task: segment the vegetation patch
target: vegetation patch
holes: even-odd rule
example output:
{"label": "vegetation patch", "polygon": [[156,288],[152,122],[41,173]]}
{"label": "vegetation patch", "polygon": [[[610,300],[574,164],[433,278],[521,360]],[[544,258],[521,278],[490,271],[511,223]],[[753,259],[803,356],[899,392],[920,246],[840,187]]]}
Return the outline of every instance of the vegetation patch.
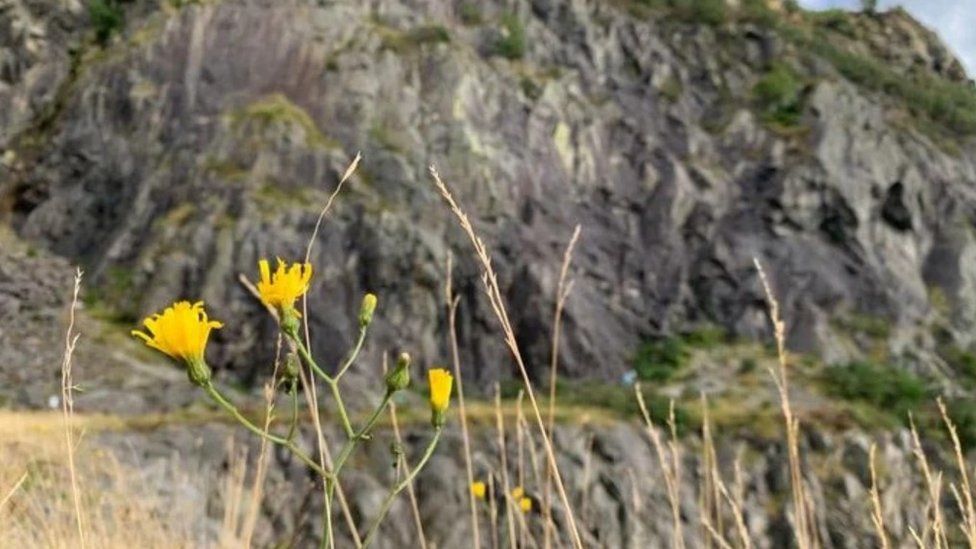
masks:
{"label": "vegetation patch", "polygon": [[387,29],[382,34],[382,48],[390,50],[401,54],[416,50],[426,45],[449,43],[451,39],[449,31],[442,25],[422,25],[403,32]]}
{"label": "vegetation patch", "polygon": [[845,364],[830,366],[825,371],[823,381],[829,394],[843,399],[862,402],[906,420],[909,412],[918,410],[934,396],[927,383],[919,377],[900,368],[863,361],[857,361]]}
{"label": "vegetation patch", "polygon": [[323,135],[309,114],[301,107],[292,102],[285,96],[281,94],[272,94],[249,105],[230,116],[232,125],[237,131],[245,123],[255,124],[262,130],[277,124],[296,126],[303,129],[308,145],[326,148],[335,148],[339,146],[336,141]]}
{"label": "vegetation patch", "polygon": [[95,31],[96,40],[103,45],[113,36],[121,31],[124,26],[124,13],[122,8],[117,0],[90,0],[88,4],[88,14]]}
{"label": "vegetation patch", "polygon": [[776,126],[787,128],[792,128],[800,125],[804,107],[803,94],[804,85],[797,73],[787,63],[777,62],[765,73],[755,85],[752,90],[753,100],[762,113],[764,120]]}
{"label": "vegetation patch", "polygon": [[704,326],[681,335],[657,338],[643,343],[638,349],[633,360],[633,367],[638,379],[658,383],[670,381],[688,365],[693,349],[710,349],[727,342],[726,334],[722,329],[712,326]]}
{"label": "vegetation patch", "polygon": [[522,59],[526,51],[526,42],[525,29],[524,25],[517,15],[513,13],[506,13],[501,20],[502,35],[495,44],[493,53],[511,60]]}
{"label": "vegetation patch", "polygon": [[458,12],[462,24],[470,26],[478,25],[483,22],[483,16],[478,2],[474,1],[465,1],[460,4]]}

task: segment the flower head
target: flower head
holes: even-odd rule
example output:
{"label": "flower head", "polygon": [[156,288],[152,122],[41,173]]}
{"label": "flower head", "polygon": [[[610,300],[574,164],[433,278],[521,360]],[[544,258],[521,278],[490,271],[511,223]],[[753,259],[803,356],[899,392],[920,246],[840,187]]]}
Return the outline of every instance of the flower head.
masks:
{"label": "flower head", "polygon": [[393,370],[388,373],[385,378],[388,393],[392,394],[396,392],[407,388],[410,384],[410,374],[409,370],[410,362],[410,355],[403,351],[398,357],[396,365]]}
{"label": "flower head", "polygon": [[258,292],[262,301],[268,306],[278,309],[282,314],[291,313],[298,314],[294,309],[295,301],[308,290],[312,274],[312,266],[308,263],[294,263],[289,267],[284,261],[279,258],[275,272],[272,275],[268,261],[263,259],[259,261],[260,279],[257,285]]}
{"label": "flower head", "polygon": [[527,512],[531,511],[533,503],[530,497],[526,496],[524,488],[521,486],[517,486],[512,489],[511,494],[512,497],[517,503],[522,512]]}
{"label": "flower head", "polygon": [[486,495],[486,486],[485,482],[481,481],[476,481],[471,483],[470,488],[472,495],[477,499],[485,499]]}
{"label": "flower head", "polygon": [[363,298],[359,315],[359,323],[361,328],[364,328],[371,323],[377,304],[377,295],[368,292]]}
{"label": "flower head", "polygon": [[167,308],[161,313],[153,314],[143,321],[148,333],[134,329],[132,335],[141,339],[149,346],[175,359],[186,363],[191,380],[195,383],[202,384],[209,380],[209,369],[204,362],[204,353],[210,331],[222,327],[221,322],[209,320],[202,302],[191,303],[187,301],[180,301]]}
{"label": "flower head", "polygon": [[432,422],[435,427],[442,427],[445,418],[444,414],[449,404],[453,381],[452,375],[446,369],[436,368],[428,371],[430,393],[429,397],[432,413]]}

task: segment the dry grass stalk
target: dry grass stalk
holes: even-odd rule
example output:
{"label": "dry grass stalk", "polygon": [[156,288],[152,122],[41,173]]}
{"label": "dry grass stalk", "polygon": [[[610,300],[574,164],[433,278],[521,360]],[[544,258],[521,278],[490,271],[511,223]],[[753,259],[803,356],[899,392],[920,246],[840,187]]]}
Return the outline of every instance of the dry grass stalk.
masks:
{"label": "dry grass stalk", "polygon": [[879,491],[875,457],[876,455],[876,444],[872,444],[869,451],[869,464],[871,479],[870,497],[872,505],[872,519],[878,538],[879,543],[882,549],[888,549],[890,545],[886,532],[882,505]]}
{"label": "dry grass stalk", "polygon": [[785,422],[794,512],[796,536],[799,549],[812,549],[820,547],[812,525],[815,523],[813,510],[806,492],[799,449],[799,421],[794,415],[789,396],[787,351],[785,347],[785,324],[780,315],[779,304],[772,290],[767,277],[758,259],[753,259],[766,296],[770,319],[773,325],[777,349],[779,372],[769,366],[769,372],[778,390],[783,417]]}
{"label": "dry grass stalk", "polygon": [[29,475],[29,473],[25,471],[6,494],[0,501],[0,510],[2,510],[5,505],[13,496],[17,492],[27,479]]}
{"label": "dry grass stalk", "polygon": [[456,314],[460,298],[453,295],[453,266],[452,257],[449,252],[447,260],[446,278],[444,295],[448,318],[448,330],[456,390],[458,398],[458,412],[461,428],[463,453],[468,491],[468,498],[473,537],[473,549],[480,549],[481,541],[476,499],[473,492],[470,488],[474,481],[467,416],[460,362],[456,326]]}
{"label": "dry grass stalk", "polygon": [[[950,435],[961,480],[961,486],[958,490],[954,484],[951,486],[959,507],[960,514],[963,518],[962,529],[970,548],[976,548],[976,513],[972,496],[972,489],[965,459],[956,426],[949,415],[943,400],[939,397],[937,403],[942,419]],[[958,494],[962,491],[962,497]]]}
{"label": "dry grass stalk", "polygon": [[913,452],[923,474],[923,478],[929,495],[928,510],[925,514],[926,522],[920,541],[925,541],[925,547],[929,546],[928,541],[930,533],[934,540],[935,547],[939,549],[948,548],[948,544],[945,534],[945,523],[941,506],[941,473],[933,473],[921,444],[920,438],[911,415],[909,415],[910,427],[913,444]]}
{"label": "dry grass stalk", "polygon": [[[562,314],[565,303],[572,287],[572,281],[567,279],[574,249],[578,241],[581,231],[581,225],[576,225],[564,253],[556,290],[556,294],[551,341],[548,414],[547,421],[549,432],[553,433],[556,399],[556,389],[558,377],[558,361]],[[545,549],[551,549],[554,525],[551,512],[551,499],[552,471],[547,465],[542,502],[544,522],[544,540],[543,545]]]}
{"label": "dry grass stalk", "polygon": [[[744,519],[741,497],[736,498],[731,495],[719,472],[717,454],[712,433],[707,400],[703,393],[701,399],[703,413],[702,432],[702,458],[703,468],[702,475],[703,481],[701,510],[703,518],[703,528],[708,535],[703,537],[707,543],[714,541],[723,547],[730,546],[723,525],[722,500],[726,502],[731,510],[736,533],[740,541],[740,547],[751,549],[752,543]],[[734,465],[736,473],[736,482],[741,483],[741,470],[737,459]]]}
{"label": "dry grass stalk", "polygon": [[247,461],[246,450],[236,448],[233,438],[229,437],[226,443],[226,452],[229,460],[228,473],[225,479],[223,494],[224,512],[219,541],[219,546],[228,549],[241,545],[241,541],[237,534],[239,529],[240,507],[245,482]]}
{"label": "dry grass stalk", "polygon": [[491,524],[490,537],[492,545],[492,549],[500,549],[498,528],[497,489],[497,482],[495,473],[493,470],[489,472],[487,484],[489,506],[490,524]]}
{"label": "dry grass stalk", "polygon": [[700,488],[700,511],[703,518],[703,539],[707,548],[711,548],[713,536],[709,530],[710,527],[720,534],[724,532],[721,509],[721,499],[718,485],[717,456],[711,431],[709,412],[706,396],[702,392],[700,399],[702,410],[702,441],[701,474],[702,484]]}
{"label": "dry grass stalk", "polygon": [[702,521],[703,527],[708,535],[703,539],[709,539],[713,540],[723,549],[733,549],[732,547],[722,534],[713,526],[710,520],[706,515],[702,515]]}
{"label": "dry grass stalk", "polygon": [[[415,526],[417,530],[420,549],[427,549],[428,545],[420,513],[419,506],[413,482],[412,481],[407,484],[407,491]],[[403,444],[395,403],[391,401],[388,406],[389,410],[390,418],[396,444],[401,448]],[[401,459],[405,475],[409,476],[411,472],[410,467],[406,460]],[[385,376],[388,367],[386,354],[383,355],[383,371]]]}
{"label": "dry grass stalk", "polygon": [[[268,448],[269,442],[265,437],[260,437],[260,443],[257,466],[250,493],[248,512],[242,528],[241,545],[246,548],[251,546],[252,541],[258,518],[263,491],[264,482],[267,474],[269,452]],[[270,428],[274,417],[275,399],[275,384],[279,373],[282,345],[282,337],[279,333],[277,337],[273,371],[271,377],[264,387],[264,394],[266,402],[263,429],[266,433],[270,432]]]}
{"label": "dry grass stalk", "polygon": [[495,413],[497,436],[497,440],[499,452],[502,489],[502,496],[506,502],[505,509],[509,540],[509,547],[513,548],[517,547],[516,534],[514,528],[513,506],[511,503],[511,495],[512,487],[509,479],[507,457],[507,448],[505,435],[504,420],[501,408],[501,404],[500,387],[496,382],[495,387]]}
{"label": "dry grass stalk", "polygon": [[81,500],[75,456],[75,445],[72,419],[74,412],[73,392],[74,386],[72,367],[73,354],[80,335],[74,332],[75,316],[83,273],[79,267],[75,273],[72,297],[68,312],[69,319],[64,342],[64,349],[61,366],[61,382],[62,410],[64,422],[65,447],[71,486],[71,492],[77,525],[80,546],[84,549],[87,545],[84,522],[81,507]]}
{"label": "dry grass stalk", "polygon": [[[307,381],[303,372],[305,368],[299,367],[300,377],[313,419],[319,451],[319,462],[327,466],[331,471],[332,465],[332,459],[321,424],[315,384]],[[358,151],[352,162],[348,165],[336,187],[327,200],[317,219],[307,244],[304,262],[309,263],[311,256],[312,250],[322,223],[347,180],[354,174],[361,160],[361,155]],[[341,485],[337,479],[335,487],[342,512],[352,538],[357,549],[363,546]],[[308,320],[307,291],[302,297],[302,317],[306,348],[311,354],[312,350]],[[324,501],[326,520],[332,521],[331,504],[326,484],[323,480],[322,490]],[[329,546],[334,549],[334,543],[335,536],[330,536]]]}
{"label": "dry grass stalk", "polygon": [[533,411],[535,421],[543,441],[549,465],[553,472],[554,481],[565,511],[574,546],[578,549],[582,549],[583,545],[568,495],[559,470],[552,441],[544,423],[534,390],[504,304],[504,300],[491,261],[487,248],[475,232],[468,217],[461,209],[433,166],[430,166],[430,172],[439,191],[446,201],[457,218],[462,229],[469,238],[475,250],[475,253],[483,268],[483,282],[486,295],[504,333],[505,341],[511,352],[518,368]]}
{"label": "dry grass stalk", "polygon": [[[672,548],[681,549],[685,548],[680,509],[680,464],[669,461],[668,452],[651,418],[645,403],[640,383],[635,383],[635,393],[647,432],[655,449],[662,471],[665,483],[666,493],[672,510],[673,532]],[[676,458],[676,443],[670,443],[671,459]],[[673,416],[673,403],[672,401],[670,422],[672,434],[675,434]]]}
{"label": "dry grass stalk", "polygon": [[[744,518],[742,496],[732,497],[717,470],[713,474],[716,480],[719,491],[731,509],[735,523],[736,530],[741,546],[745,549],[752,549],[753,545]],[[737,478],[741,480],[741,474],[738,461],[736,461],[735,466],[737,473]]]}

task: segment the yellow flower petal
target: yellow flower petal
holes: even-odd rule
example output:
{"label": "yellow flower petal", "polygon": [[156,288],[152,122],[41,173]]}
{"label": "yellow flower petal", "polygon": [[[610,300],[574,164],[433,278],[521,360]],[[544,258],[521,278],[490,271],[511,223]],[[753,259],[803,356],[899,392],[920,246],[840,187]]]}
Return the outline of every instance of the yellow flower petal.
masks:
{"label": "yellow flower petal", "polygon": [[222,323],[209,320],[202,301],[191,304],[187,301],[180,301],[167,308],[161,313],[154,314],[143,321],[147,332],[133,330],[130,334],[143,340],[147,346],[160,351],[177,360],[192,361],[202,361],[211,329],[221,329]]}
{"label": "yellow flower petal", "polygon": [[428,371],[430,391],[429,397],[432,410],[437,414],[441,414],[448,408],[453,382],[453,377],[446,369],[436,368]]}
{"label": "yellow flower petal", "polygon": [[290,268],[279,257],[275,271],[272,275],[268,261],[263,259],[259,261],[260,280],[257,285],[258,292],[261,299],[265,304],[283,311],[287,309],[293,309],[296,300],[307,292],[312,275],[312,266],[308,263],[294,263]]}

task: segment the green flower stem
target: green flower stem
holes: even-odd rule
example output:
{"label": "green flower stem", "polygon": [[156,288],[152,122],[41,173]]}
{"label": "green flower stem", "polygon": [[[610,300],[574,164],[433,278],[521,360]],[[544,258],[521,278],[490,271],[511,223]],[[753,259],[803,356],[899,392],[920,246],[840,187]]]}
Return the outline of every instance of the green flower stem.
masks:
{"label": "green flower stem", "polygon": [[297,387],[293,387],[291,392],[292,402],[292,421],[286,439],[290,441],[294,438],[296,431],[299,416],[298,393]]}
{"label": "green flower stem", "polygon": [[271,442],[282,446],[288,449],[299,459],[314,470],[328,482],[333,477],[323,467],[301,451],[292,440],[282,438],[267,432],[255,425],[242,414],[227,398],[222,395],[212,382],[208,381],[202,386],[208,395],[213,399],[247,429]]}
{"label": "green flower stem", "polygon": [[355,433],[348,416],[338,385],[337,379],[330,376],[323,370],[319,366],[300,339],[296,334],[287,334],[295,345],[299,354],[303,359],[316,374],[326,382],[336,402],[337,408],[344,431],[348,438],[353,438]]}
{"label": "green flower stem", "polygon": [[420,461],[411,471],[407,476],[393,487],[387,497],[384,501],[378,514],[373,520],[363,543],[363,548],[368,547],[373,540],[383,519],[384,519],[396,497],[400,492],[410,484],[419,472],[423,469],[433,453],[436,447],[442,432],[442,428],[438,427],[435,431],[434,435],[427,447],[423,456]]}
{"label": "green flower stem", "polygon": [[[365,439],[369,432],[375,425],[384,410],[392,399],[393,393],[387,392],[382,400],[364,426],[347,441],[333,465],[333,479],[326,479],[326,505],[330,506],[333,498],[337,479],[342,468],[359,441]],[[331,538],[331,520],[327,517],[326,522],[328,526],[321,547],[327,547]]]}
{"label": "green flower stem", "polygon": [[337,473],[341,468],[359,441],[365,439],[369,432],[378,420],[383,411],[392,399],[392,394],[387,392],[382,401],[375,410],[363,428],[352,437],[344,446],[334,464],[334,469]]}
{"label": "green flower stem", "polygon": [[367,326],[362,326],[360,329],[358,338],[356,343],[349,355],[339,369],[335,377],[337,382],[355,361],[363,346],[366,336],[367,330]]}

